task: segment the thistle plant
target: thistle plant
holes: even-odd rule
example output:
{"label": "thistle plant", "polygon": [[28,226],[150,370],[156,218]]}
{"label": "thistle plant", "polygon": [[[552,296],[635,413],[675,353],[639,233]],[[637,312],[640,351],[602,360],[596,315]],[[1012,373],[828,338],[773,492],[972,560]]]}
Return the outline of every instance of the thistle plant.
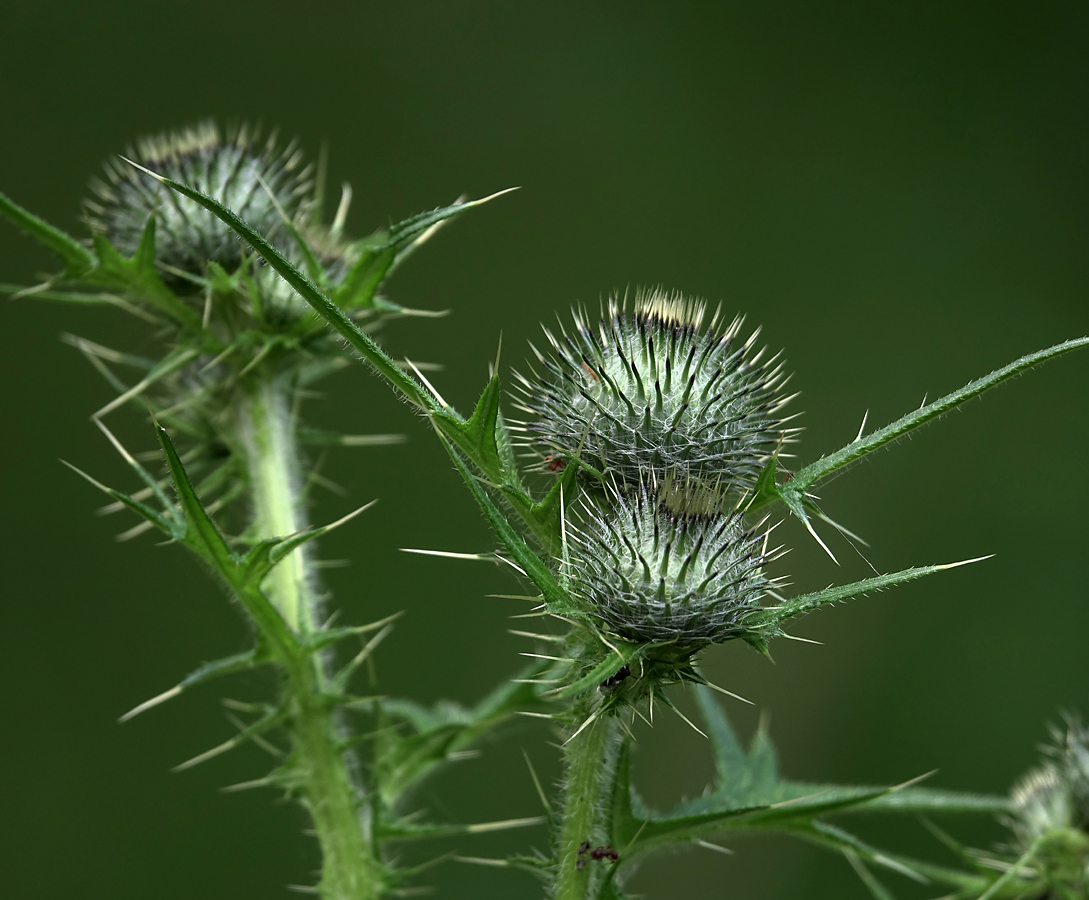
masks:
{"label": "thistle plant", "polygon": [[[48,225],[0,194],[0,211],[60,256],[66,271],[28,289],[8,287],[7,292],[41,299],[116,306],[146,322],[163,349],[159,359],[149,359],[69,335],[117,394],[92,417],[125,458],[144,486],[128,495],[86,477],[114,501],[106,511],[127,507],[143,519],[126,537],[153,528],[191,549],[239,602],[253,630],[253,649],[200,667],[180,683],[127,713],[123,721],[212,678],[259,666],[274,666],[280,678],[279,697],[248,709],[252,717],[233,738],[177,767],[187,769],[245,741],[280,732],[289,746],[275,771],[249,785],[277,787],[300,802],[311,816],[322,853],[321,895],[332,898],[381,897],[406,877],[383,857],[382,838],[430,834],[424,823],[399,826],[394,810],[413,783],[478,727],[478,717],[467,714],[434,754],[425,753],[380,786],[366,782],[344,715],[353,710],[374,714],[369,700],[355,692],[355,674],[391,628],[389,621],[356,627],[329,627],[308,543],[367,507],[323,528],[310,527],[305,512],[307,486],[320,476],[303,458],[304,444],[364,446],[397,441],[397,435],[343,435],[306,428],[299,407],[312,383],[350,362],[350,353],[288,285],[240,242],[220,219],[127,162],[109,161],[106,179],[93,182],[94,198],[86,201],[91,247]],[[346,185],[331,223],[325,223],[322,177],[293,144],[283,148],[245,127],[227,136],[210,123],[187,131],[143,140],[129,155],[187,180],[253,218],[284,255],[306,270],[362,329],[373,330],[392,317],[414,314],[379,294],[389,274],[444,221],[478,204],[460,203],[421,214],[361,240],[350,240],[342,232],[352,192]],[[146,470],[106,427],[104,417],[125,405],[151,412],[167,467],[164,475]],[[492,720],[518,692],[508,691],[488,700],[478,709],[479,719]],[[359,650],[338,666],[334,644],[361,639]],[[378,753],[367,764],[376,773],[392,768]],[[136,371],[135,379],[124,380],[117,370]]]}
{"label": "thistle plant", "polygon": [[[755,351],[756,332],[742,340],[742,323],[680,294],[651,291],[606,303],[597,322],[580,308],[516,382],[516,419],[503,416],[499,360],[471,415],[457,413],[412,364],[399,364],[376,343],[373,330],[389,317],[411,314],[380,294],[386,278],[438,225],[484,200],[435,209],[356,242],[342,235],[349,191],[328,226],[320,186],[293,148],[281,153],[244,130],[227,140],[208,127],[144,143],[132,159],[113,164],[89,206],[92,250],[0,196],[0,211],[59,254],[66,272],[22,293],[49,299],[113,304],[152,321],[164,343],[164,357],[152,362],[73,338],[118,393],[94,421],[124,405],[149,404],[166,464],[165,478],[146,470],[107,432],[144,484],[142,493],[124,494],[94,483],[146,523],[193,550],[238,599],[255,630],[252,651],[202,668],[173,688],[132,711],[135,715],[211,677],[263,664],[279,670],[281,690],[235,737],[184,766],[263,735],[280,735],[290,748],[276,771],[252,783],[284,789],[310,812],[322,847],[321,896],[365,899],[395,892],[411,873],[396,868],[383,842],[547,821],[552,831],[547,849],[487,863],[528,869],[556,900],[621,899],[624,881],[646,855],[671,844],[704,845],[731,833],[778,832],[846,854],[876,898],[891,896],[870,870],[878,865],[950,886],[962,897],[1022,897],[1027,867],[1061,897],[1085,897],[1084,867],[1047,868],[1042,849],[1084,828],[1084,734],[1066,745],[1057,762],[1011,800],[922,788],[809,785],[782,778],[766,732],[744,751],[717,704],[699,663],[704,648],[738,638],[765,655],[790,618],[963,564],[919,566],[790,597],[767,517],[780,504],[820,542],[815,523],[830,523],[813,491],[827,477],[1022,371],[1089,343],[1084,337],[1023,357],[791,473],[782,464],[789,442],[784,363]],[[543,620],[540,630],[515,632],[533,642],[533,665],[470,710],[439,711],[355,693],[353,677],[393,625],[388,621],[357,627],[324,626],[307,549],[326,530],[305,526],[302,442],[376,444],[390,438],[347,438],[305,430],[296,411],[303,389],[319,376],[361,358],[427,421],[494,532],[499,548],[476,556],[505,561],[532,585],[527,615]],[[545,815],[479,826],[433,826],[401,816],[404,798],[417,782],[513,712],[545,719],[561,739],[564,773],[557,797],[548,795],[534,773]],[[998,878],[971,865],[946,868],[876,849],[828,819],[861,810],[1009,815],[1024,855]],[[673,705],[672,684],[694,689],[715,755],[717,780],[704,797],[663,813],[649,811],[631,782],[631,723]],[[334,645],[354,638],[362,647],[338,669]],[[248,515],[230,532],[230,503],[244,497]],[[122,364],[143,368],[132,387],[113,373]]]}

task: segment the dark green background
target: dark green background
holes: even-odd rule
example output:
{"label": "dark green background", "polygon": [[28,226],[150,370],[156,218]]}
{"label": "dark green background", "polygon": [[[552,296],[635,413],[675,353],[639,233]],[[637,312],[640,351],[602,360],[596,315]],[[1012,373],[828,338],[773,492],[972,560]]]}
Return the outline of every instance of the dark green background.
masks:
{"label": "dark green background", "polygon": [[[1083,3],[667,3],[93,3],[6,2],[0,21],[0,188],[55,223],[74,229],[87,177],[135,136],[213,116],[263,120],[315,149],[328,138],[333,178],[355,184],[355,232],[456,198],[522,184],[523,190],[469,216],[438,237],[390,285],[404,304],[455,310],[449,320],[400,323],[384,339],[391,351],[445,364],[440,390],[464,410],[482,385],[502,330],[505,364],[521,362],[539,321],[630,286],[665,284],[746,312],[773,349],[785,348],[806,430],[798,450],[804,462],[853,438],[865,409],[877,425],[1024,353],[1088,332],[1089,243],[1089,6]],[[262,774],[268,759],[252,748],[178,776],[167,768],[229,735],[217,696],[259,696],[259,683],[201,690],[120,728],[115,717],[205,660],[241,648],[245,632],[226,600],[178,550],[111,541],[123,524],[91,515],[100,498],[56,462],[60,456],[121,487],[128,473],[86,418],[111,394],[58,332],[139,347],[139,330],[119,315],[18,301],[0,308],[3,736],[0,748],[0,882],[11,897],[282,898],[285,883],[306,883],[316,857],[297,810],[264,793],[221,795],[216,788]],[[994,553],[995,559],[813,616],[794,629],[826,646],[778,642],[773,666],[739,645],[708,652],[707,674],[758,704],[727,707],[746,733],[767,712],[787,772],[797,778],[890,783],[938,768],[932,784],[1001,793],[1028,764],[1059,708],[1089,705],[1087,554],[1089,358],[1083,351],[1018,380],[853,471],[824,490],[827,511],[869,539],[868,557],[880,571]],[[354,560],[326,579],[350,623],[408,610],[379,657],[383,689],[419,698],[472,700],[518,665],[508,602],[482,598],[515,585],[491,567],[403,555],[398,546],[488,550],[489,533],[425,428],[361,370],[334,378],[312,419],[350,432],[404,430],[412,441],[402,448],[340,452],[326,469],[349,493],[322,497],[313,519],[323,522],[377,495],[380,506],[326,542],[324,555]],[[733,859],[698,850],[648,864],[633,885],[650,897],[865,898],[844,860],[779,841],[735,842]],[[558,772],[544,731],[527,726],[426,791],[440,815],[471,821],[537,812],[519,746],[553,779]],[[711,769],[705,741],[669,719],[639,745],[636,779],[659,807],[700,790]],[[782,529],[796,591],[866,575],[865,563],[840,541],[838,569],[788,522]],[[441,898],[535,897],[538,889],[524,876],[447,864],[429,875]],[[0,227],[0,281],[29,283],[54,262],[5,224]],[[545,841],[541,830],[444,846],[481,856]],[[942,857],[932,839],[874,824],[874,835]],[[123,412],[113,419],[134,448],[150,449],[153,435]],[[999,836],[993,826],[947,823],[983,844]]]}

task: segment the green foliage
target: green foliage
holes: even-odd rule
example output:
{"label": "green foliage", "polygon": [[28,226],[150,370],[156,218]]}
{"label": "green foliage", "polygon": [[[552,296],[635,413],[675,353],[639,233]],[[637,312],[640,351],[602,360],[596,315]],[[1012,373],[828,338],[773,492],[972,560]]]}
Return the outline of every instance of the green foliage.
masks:
{"label": "green foliage", "polygon": [[[1025,781],[1011,799],[901,785],[881,787],[810,784],[784,779],[764,728],[743,748],[699,670],[698,655],[708,644],[741,638],[763,654],[789,618],[963,564],[918,566],[789,598],[768,573],[778,558],[753,513],[779,501],[817,537],[810,517],[826,519],[810,490],[826,478],[1016,374],[1088,343],[1084,337],[1029,355],[815,461],[781,482],[780,452],[792,433],[780,418],[782,367],[748,355],[755,337],[733,349],[740,323],[702,331],[703,305],[660,293],[638,299],[632,317],[614,302],[596,327],[580,311],[574,336],[553,340],[544,380],[521,378],[526,423],[504,418],[498,360],[470,417],[450,407],[413,364],[395,362],[369,333],[386,318],[413,313],[381,295],[388,276],[445,223],[496,196],[435,208],[351,242],[342,235],[346,199],[331,225],[321,223],[323,196],[295,155],[277,156],[245,130],[228,142],[207,127],[142,144],[142,163],[117,164],[90,209],[93,251],[0,194],[0,213],[57,255],[65,270],[38,287],[0,286],[0,292],[62,302],[119,307],[149,323],[162,351],[155,359],[68,336],[117,393],[93,418],[144,486],[126,494],[83,476],[151,528],[192,552],[236,601],[252,629],[252,648],[199,667],[173,687],[124,714],[122,722],[205,682],[260,666],[276,669],[280,689],[273,701],[246,705],[235,735],[176,767],[194,766],[249,741],[260,741],[281,756],[273,772],[239,786],[278,788],[308,809],[324,853],[318,894],[337,900],[364,900],[401,893],[418,870],[398,866],[389,844],[546,823],[551,827],[552,851],[486,862],[530,870],[557,900],[622,900],[624,879],[644,856],[673,846],[704,846],[738,835],[775,832],[842,853],[875,899],[894,896],[872,870],[880,868],[952,890],[955,898],[1084,897],[1089,873],[1089,754],[1083,732],[1068,731],[1054,761]],[[446,700],[433,707],[375,696],[358,683],[396,617],[360,626],[321,625],[314,610],[310,543],[369,507],[322,528],[303,526],[299,445],[379,445],[399,440],[397,435],[349,436],[305,427],[293,411],[306,386],[354,360],[355,351],[427,419],[499,542],[494,556],[516,569],[537,590],[535,613],[561,623],[559,634],[519,633],[550,651],[470,708]],[[549,798],[531,769],[546,815],[474,824],[436,824],[410,807],[422,782],[458,760],[517,713],[546,719],[561,735],[565,775],[559,799]],[[662,813],[649,810],[632,781],[631,737],[623,719],[675,708],[667,687],[692,684],[714,753],[716,780],[703,796]],[[942,837],[962,866],[945,867],[880,850],[841,827],[840,818],[860,813],[1007,815],[1015,840],[1011,851],[987,856]],[[151,410],[165,466],[161,474],[149,471],[102,425],[102,417],[132,404]],[[539,459],[523,473],[514,446],[532,448]],[[230,504],[240,497],[253,509],[241,528]],[[341,658],[346,641],[359,649]]]}

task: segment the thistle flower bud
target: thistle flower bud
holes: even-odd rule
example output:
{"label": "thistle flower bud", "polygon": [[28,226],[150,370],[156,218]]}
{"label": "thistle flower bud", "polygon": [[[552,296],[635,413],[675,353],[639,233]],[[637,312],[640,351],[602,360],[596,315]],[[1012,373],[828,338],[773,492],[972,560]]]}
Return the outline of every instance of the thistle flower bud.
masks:
{"label": "thistle flower bud", "polygon": [[788,434],[777,414],[788,399],[777,395],[784,382],[781,363],[760,363],[761,353],[751,354],[757,333],[738,345],[740,318],[721,331],[717,312],[704,329],[705,303],[678,295],[655,291],[637,296],[631,313],[615,299],[610,300],[601,324],[592,328],[584,311],[575,311],[573,333],[561,329],[560,338],[545,330],[553,355],[537,354],[545,375],[520,378],[520,408],[532,418],[521,424],[524,445],[546,456],[565,460],[576,456],[591,466],[612,473],[620,483],[636,484],[650,472],[660,479],[670,472],[719,484],[741,494],[752,488],[765,464]]}
{"label": "thistle flower bud", "polygon": [[[135,161],[163,175],[196,188],[224,204],[282,248],[291,244],[283,219],[293,219],[306,210],[312,190],[311,169],[304,164],[301,151],[292,144],[279,151],[273,136],[260,144],[255,130],[244,126],[231,136],[223,136],[211,122],[182,131],[143,139],[127,152]],[[155,179],[118,158],[105,164],[107,180],[92,180],[91,187],[97,198],[84,201],[92,230],[105,236],[121,252],[130,256],[137,248],[151,214],[157,215],[156,258],[159,264],[200,278],[212,261],[232,273],[241,263],[244,249],[230,227],[190,199],[163,188]]]}
{"label": "thistle flower bud", "polygon": [[1026,848],[1041,837],[1053,831],[1073,827],[1075,815],[1074,805],[1067,785],[1055,767],[1050,764],[1027,773],[1015,786],[1011,794],[1011,802],[1014,812],[1010,824],[1022,848]]}
{"label": "thistle flower bud", "polygon": [[766,549],[767,534],[747,530],[740,513],[718,514],[721,498],[709,497],[706,488],[669,480],[659,490],[617,491],[608,507],[582,501],[583,520],[569,539],[569,560],[566,566],[573,592],[606,628],[626,641],[652,643],[672,642],[682,648],[724,641],[745,634],[747,615],[760,607],[760,600],[770,583],[762,571],[769,558]]}
{"label": "thistle flower bud", "polygon": [[1068,719],[1066,729],[1053,729],[1054,744],[1044,749],[1050,758],[1043,766],[1030,772],[1018,782],[1011,794],[1012,815],[1007,821],[1016,839],[1015,853],[1031,852],[1033,866],[1040,874],[1045,884],[1056,891],[1055,896],[1086,896],[1089,891],[1089,730],[1073,719]]}

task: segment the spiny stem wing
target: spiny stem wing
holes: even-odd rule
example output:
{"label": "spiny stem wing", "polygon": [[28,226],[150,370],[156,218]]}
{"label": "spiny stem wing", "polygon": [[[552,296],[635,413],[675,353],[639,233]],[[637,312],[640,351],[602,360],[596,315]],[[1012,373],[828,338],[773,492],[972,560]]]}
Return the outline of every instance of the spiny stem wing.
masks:
{"label": "spiny stem wing", "polygon": [[480,470],[490,480],[497,484],[505,484],[511,476],[500,455],[496,431],[499,427],[499,411],[501,392],[499,375],[495,375],[490,380],[478,401],[471,417],[464,421],[445,413],[434,413],[433,419],[438,429],[458,447]]}
{"label": "spiny stem wing", "polygon": [[436,428],[440,439],[462,477],[502,544],[510,553],[514,561],[541,592],[551,612],[561,614],[578,612],[578,608],[568,593],[553,576],[546,565],[529,547],[521,536],[516,533],[503,514],[495,505],[481,484],[465,464],[457,450],[446,436]]}

